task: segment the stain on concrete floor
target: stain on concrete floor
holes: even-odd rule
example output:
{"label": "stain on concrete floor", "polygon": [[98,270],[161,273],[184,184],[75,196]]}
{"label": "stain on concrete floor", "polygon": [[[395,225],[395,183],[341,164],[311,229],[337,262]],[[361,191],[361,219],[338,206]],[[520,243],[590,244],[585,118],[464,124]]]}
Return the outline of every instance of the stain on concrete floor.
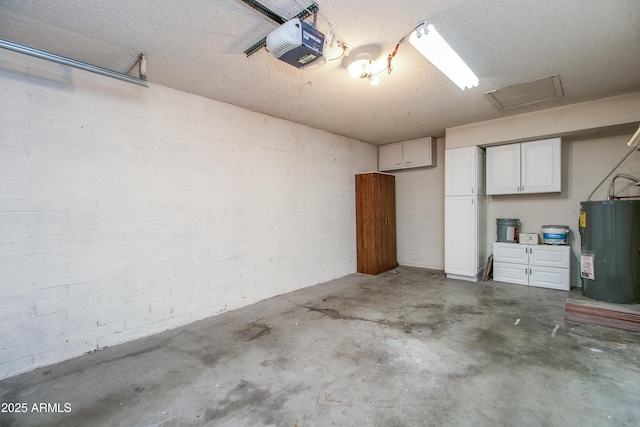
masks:
{"label": "stain on concrete floor", "polygon": [[449,280],[437,272],[403,266],[378,276],[354,275],[281,296],[141,340],[105,349],[79,358],[0,381],[0,401],[10,402],[70,404],[70,413],[0,413],[1,426],[158,426],[363,426],[440,426],[444,425],[503,426],[635,426],[640,425],[640,334],[589,325],[564,324],[564,302],[570,293],[494,282],[471,283]]}

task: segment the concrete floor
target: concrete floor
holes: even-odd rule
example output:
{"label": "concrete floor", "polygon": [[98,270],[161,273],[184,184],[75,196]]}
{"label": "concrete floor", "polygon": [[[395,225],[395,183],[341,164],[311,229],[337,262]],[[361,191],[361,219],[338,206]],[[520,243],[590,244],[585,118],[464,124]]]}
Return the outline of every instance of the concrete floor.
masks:
{"label": "concrete floor", "polygon": [[[476,284],[446,279],[441,273],[415,268],[401,267],[379,276],[354,275],[278,297],[155,336],[103,350],[76,359],[0,381],[0,402],[28,403],[29,412],[18,414],[0,413],[0,425],[125,426],[420,426],[640,426],[640,334],[595,326],[564,323],[564,303],[570,293],[494,282]],[[30,412],[33,404],[38,402],[60,404],[58,413]]]}

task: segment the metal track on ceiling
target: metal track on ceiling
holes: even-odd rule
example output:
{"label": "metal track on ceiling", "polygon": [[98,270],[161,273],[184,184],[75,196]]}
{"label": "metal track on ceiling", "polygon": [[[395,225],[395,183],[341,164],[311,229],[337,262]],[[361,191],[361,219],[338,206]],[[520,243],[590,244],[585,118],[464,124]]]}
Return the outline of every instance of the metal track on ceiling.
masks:
{"label": "metal track on ceiling", "polygon": [[[287,20],[260,3],[253,0],[240,0],[242,1],[260,12],[280,25],[284,24]],[[306,8],[290,19],[297,18],[303,20],[320,10],[318,4],[314,2]],[[247,58],[262,48],[266,46],[266,36],[244,51]]]}

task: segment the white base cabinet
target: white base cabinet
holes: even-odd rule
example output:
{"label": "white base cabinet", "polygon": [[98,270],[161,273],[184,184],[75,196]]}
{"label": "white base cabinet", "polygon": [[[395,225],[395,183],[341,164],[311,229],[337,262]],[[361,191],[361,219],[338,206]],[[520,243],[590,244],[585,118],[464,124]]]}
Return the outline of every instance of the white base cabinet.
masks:
{"label": "white base cabinet", "polygon": [[570,246],[535,245],[523,245],[515,243],[509,243],[495,242],[493,258],[493,279],[496,281],[569,291],[570,287]]}

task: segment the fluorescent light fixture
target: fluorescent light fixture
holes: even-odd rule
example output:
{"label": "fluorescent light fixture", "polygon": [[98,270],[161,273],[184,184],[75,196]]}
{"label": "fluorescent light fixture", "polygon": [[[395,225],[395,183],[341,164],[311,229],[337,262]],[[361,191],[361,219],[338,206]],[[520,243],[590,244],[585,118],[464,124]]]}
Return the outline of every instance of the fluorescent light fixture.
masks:
{"label": "fluorescent light fixture", "polygon": [[636,131],[627,144],[628,146],[633,147],[631,146],[636,146],[640,140],[640,125],[637,131]]}
{"label": "fluorescent light fixture", "polygon": [[451,80],[463,90],[467,88],[471,88],[479,85],[479,80],[469,68],[449,45],[440,35],[431,24],[427,25],[424,21],[411,34],[409,40],[410,44],[415,48]]}

